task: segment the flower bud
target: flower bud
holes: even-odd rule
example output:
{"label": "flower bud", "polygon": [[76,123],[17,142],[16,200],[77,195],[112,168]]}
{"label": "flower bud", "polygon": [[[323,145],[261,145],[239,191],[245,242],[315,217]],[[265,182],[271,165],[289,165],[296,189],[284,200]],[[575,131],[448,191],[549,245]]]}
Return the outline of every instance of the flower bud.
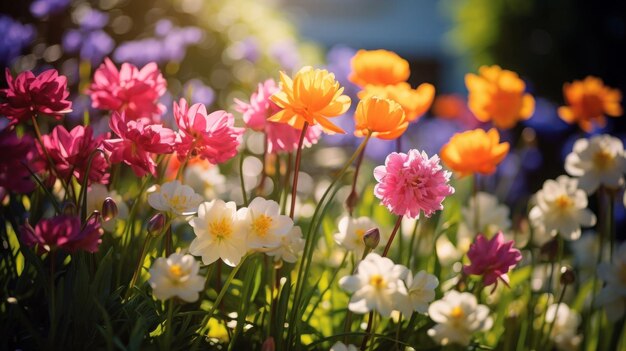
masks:
{"label": "flower bud", "polygon": [[576,279],[576,275],[571,267],[566,266],[562,266],[561,269],[560,283],[563,285],[569,285],[574,283]]}
{"label": "flower bud", "polygon": [[67,201],[68,202],[64,202],[63,205],[61,212],[62,214],[70,216],[73,216],[77,215],[78,211],[76,206],[73,202]]}
{"label": "flower bud", "polygon": [[104,201],[102,205],[102,215],[103,221],[108,221],[114,218],[118,215],[118,208],[115,202],[111,197],[107,197]]}
{"label": "flower bud", "polygon": [[358,201],[358,196],[357,192],[353,190],[346,199],[345,204],[347,208],[349,213],[352,214],[354,209],[355,208]]}
{"label": "flower bud", "polygon": [[273,337],[268,337],[263,343],[261,349],[263,351],[274,351],[275,349],[275,342]]}
{"label": "flower bud", "polygon": [[159,212],[160,213],[155,214],[149,221],[147,227],[148,234],[155,237],[159,236],[162,232],[164,228],[165,224],[165,216],[164,214]]}
{"label": "flower bud", "polygon": [[363,240],[365,244],[366,247],[373,250],[377,247],[380,241],[380,233],[378,228],[370,228],[363,236]]}

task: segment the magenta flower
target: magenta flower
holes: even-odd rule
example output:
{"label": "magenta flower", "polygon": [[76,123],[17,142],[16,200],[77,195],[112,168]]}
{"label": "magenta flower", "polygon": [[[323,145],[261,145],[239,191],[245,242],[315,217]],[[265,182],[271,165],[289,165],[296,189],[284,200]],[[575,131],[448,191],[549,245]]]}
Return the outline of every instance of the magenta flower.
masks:
{"label": "magenta flower", "polygon": [[[236,99],[236,110],[242,114],[247,127],[256,131],[260,131],[266,133],[267,143],[267,151],[271,154],[283,152],[291,152],[297,149],[299,141],[301,130],[295,129],[286,123],[272,122],[266,120],[282,109],[269,99],[272,95],[280,90],[274,80],[270,79],[258,85],[258,90],[251,95],[249,104]],[[304,141],[304,146],[309,147],[317,143],[320,137],[322,132],[318,125],[308,127]]]}
{"label": "magenta flower", "polygon": [[173,108],[174,117],[179,128],[178,134],[179,138],[176,147],[176,151],[179,159],[183,160],[190,154],[193,156],[198,156],[214,164],[222,163],[234,157],[237,153],[237,148],[241,141],[241,137],[243,133],[244,129],[234,127],[234,119],[233,115],[224,111],[220,110],[207,115],[206,107],[202,104],[195,104],[189,107],[185,99],[180,99],[179,105],[175,102]]}
{"label": "magenta flower", "polygon": [[67,113],[71,112],[72,103],[68,100],[69,92],[67,88],[67,80],[65,76],[59,75],[57,71],[53,69],[47,70],[36,77],[31,71],[20,72],[14,80],[8,68],[5,71],[8,89],[0,89],[0,98],[3,98],[4,102],[0,103],[0,115],[4,115],[9,118],[11,124],[15,124],[30,119],[38,114],[43,114],[58,118]]}
{"label": "magenta flower", "polygon": [[[56,173],[66,181],[73,175],[82,183],[87,170],[90,156],[94,150],[101,146],[103,140],[110,136],[105,134],[94,139],[93,130],[90,126],[85,127],[78,125],[69,132],[61,125],[57,125],[49,135],[43,135],[42,140],[48,154],[54,162]],[[96,152],[93,157],[87,181],[106,184],[108,181],[109,174],[107,173],[108,163],[104,156],[100,152]],[[42,157],[46,157],[41,151]]]}
{"label": "magenta flower", "polygon": [[32,247],[38,244],[38,252],[41,253],[58,249],[63,249],[72,252],[82,250],[94,253],[98,250],[103,232],[100,226],[99,215],[91,216],[82,229],[80,220],[77,216],[61,215],[52,218],[40,220],[34,228],[29,225],[23,226],[21,233],[22,239],[27,246]]}
{"label": "magenta flower", "polygon": [[467,255],[470,260],[471,264],[463,267],[463,273],[473,275],[482,275],[484,285],[488,286],[492,284],[497,284],[498,279],[502,280],[508,286],[508,279],[507,272],[517,264],[521,259],[521,252],[517,249],[513,248],[514,241],[504,242],[504,237],[502,232],[498,232],[491,240],[487,240],[483,234],[479,234],[476,238],[474,243],[471,245]]}
{"label": "magenta flower", "polygon": [[399,216],[405,216],[411,218],[419,218],[421,210],[426,217],[430,217],[435,211],[443,209],[442,201],[448,196],[454,193],[454,188],[448,184],[451,173],[443,170],[439,162],[439,157],[435,155],[429,159],[426,153],[411,149],[408,154],[400,153],[392,153],[387,156],[384,166],[379,166],[374,169],[374,176],[378,182],[374,189],[374,193],[391,212]]}
{"label": "magenta flower", "polygon": [[149,63],[140,70],[134,65],[127,63],[123,63],[119,71],[110,59],[105,58],[105,62],[101,64],[94,74],[94,80],[88,91],[92,100],[92,107],[126,114],[126,118],[130,120],[142,119],[144,123],[159,122],[161,116],[165,111],[165,105],[158,103],[158,99],[166,92],[166,82],[155,63]]}
{"label": "magenta flower", "polygon": [[38,157],[38,153],[33,139],[28,134],[18,138],[14,129],[6,128],[0,132],[0,150],[4,150],[0,154],[0,201],[2,201],[8,192],[21,193],[29,193],[35,189],[35,184],[27,167],[30,167],[31,171],[36,173],[42,169],[44,165]]}
{"label": "magenta flower", "polygon": [[126,121],[124,114],[113,112],[109,125],[112,131],[120,137],[116,139],[108,139],[103,141],[104,149],[110,152],[109,158],[111,163],[118,163],[123,162],[131,167],[138,177],[142,177],[148,173],[156,176],[156,164],[152,157],[152,154],[168,154],[173,152],[173,148],[176,140],[176,133],[172,130],[157,124],[145,124],[141,121]]}

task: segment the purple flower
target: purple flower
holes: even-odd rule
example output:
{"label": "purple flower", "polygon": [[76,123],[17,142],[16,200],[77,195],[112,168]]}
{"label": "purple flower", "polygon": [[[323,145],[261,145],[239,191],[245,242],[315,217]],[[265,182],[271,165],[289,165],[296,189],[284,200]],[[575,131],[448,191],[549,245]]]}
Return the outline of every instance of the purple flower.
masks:
{"label": "purple flower", "polygon": [[108,22],[108,15],[102,12],[95,10],[91,10],[82,16],[79,22],[80,28],[68,30],[64,35],[62,39],[62,45],[66,52],[71,53],[79,53],[80,58],[84,60],[88,60],[94,65],[98,65],[113,49],[115,45],[114,41],[103,29]]}
{"label": "purple flower", "polygon": [[8,16],[0,15],[0,36],[3,38],[0,41],[0,68],[8,66],[21,54],[22,50],[32,42],[36,35],[36,31],[32,25],[24,25]]}
{"label": "purple flower", "polygon": [[190,99],[192,103],[199,103],[203,104],[207,106],[211,105],[215,99],[215,94],[212,88],[204,84],[201,80],[197,79],[192,79],[185,84],[183,88],[183,95],[186,96],[191,90],[191,99]]}
{"label": "purple flower", "polygon": [[65,10],[70,4],[70,0],[37,0],[32,2],[30,6],[30,11],[33,16],[37,18],[42,18],[51,15],[57,14]]}
{"label": "purple flower", "polygon": [[108,24],[109,16],[105,13],[97,10],[91,9],[84,14],[80,19],[79,22],[81,29],[88,31],[92,30],[96,30],[104,28]]}

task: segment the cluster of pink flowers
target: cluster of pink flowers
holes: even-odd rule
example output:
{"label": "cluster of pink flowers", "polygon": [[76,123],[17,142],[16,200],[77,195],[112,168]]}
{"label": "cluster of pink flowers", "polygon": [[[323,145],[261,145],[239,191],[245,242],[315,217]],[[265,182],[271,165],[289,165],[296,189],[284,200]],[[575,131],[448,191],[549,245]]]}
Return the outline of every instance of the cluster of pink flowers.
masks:
{"label": "cluster of pink flowers", "polygon": [[103,232],[100,226],[100,221],[99,216],[92,216],[82,228],[80,218],[76,216],[66,215],[60,215],[52,218],[40,220],[34,228],[29,225],[22,226],[22,239],[27,246],[32,247],[37,245],[40,253],[57,249],[62,249],[71,252],[82,250],[90,252],[96,252],[101,242],[101,236]]}
{"label": "cluster of pink flowers", "polygon": [[470,260],[470,265],[463,266],[463,273],[470,275],[478,275],[482,276],[483,284],[486,286],[497,284],[498,278],[508,285],[508,278],[507,274],[522,258],[521,252],[517,249],[513,248],[514,241],[505,242],[502,232],[498,232],[492,239],[488,240],[483,234],[479,234],[476,238],[474,243],[471,245],[467,255]]}

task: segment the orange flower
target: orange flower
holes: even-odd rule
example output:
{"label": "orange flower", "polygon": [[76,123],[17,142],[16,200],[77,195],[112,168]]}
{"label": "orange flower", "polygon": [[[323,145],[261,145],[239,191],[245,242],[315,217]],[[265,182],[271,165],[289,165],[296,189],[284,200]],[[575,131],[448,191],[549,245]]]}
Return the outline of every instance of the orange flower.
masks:
{"label": "orange flower", "polygon": [[467,110],[466,103],[463,98],[455,94],[445,94],[443,95],[438,95],[434,101],[432,110],[432,114],[438,117],[445,119],[456,119],[461,117]]}
{"label": "orange flower", "polygon": [[535,100],[530,94],[524,92],[525,88],[525,84],[515,72],[501,69],[499,66],[482,66],[479,70],[479,75],[469,73],[465,77],[465,82],[469,92],[469,107],[479,121],[486,122],[491,121],[497,128],[506,129],[512,128],[520,120],[524,120],[530,118],[534,111]]}
{"label": "orange flower", "polygon": [[623,112],[620,104],[622,97],[621,92],[617,89],[612,89],[604,85],[603,81],[597,77],[589,76],[581,81],[575,81],[571,83],[565,83],[563,89],[565,99],[569,106],[563,106],[558,109],[559,116],[568,123],[578,123],[581,128],[589,133],[592,130],[594,122],[601,127],[606,126],[606,120],[605,115],[616,117],[620,116]]}
{"label": "orange flower", "polygon": [[406,81],[410,74],[409,63],[394,52],[383,50],[359,50],[351,60],[352,71],[348,78],[352,82],[361,87],[368,85],[394,85]]}
{"label": "orange flower", "polygon": [[360,101],[356,108],[355,117],[355,130],[354,134],[358,137],[362,137],[368,135],[381,139],[389,140],[397,138],[404,133],[408,126],[408,122],[405,118],[404,112],[400,104],[392,100],[375,96],[373,97],[368,97]]}
{"label": "orange flower", "polygon": [[394,85],[378,86],[372,85],[368,85],[358,94],[361,99],[371,96],[377,96],[394,100],[401,105],[405,113],[408,122],[412,122],[422,116],[430,107],[433,101],[435,93],[435,89],[433,85],[428,83],[423,83],[416,89],[412,89],[408,83],[403,82]]}
{"label": "orange flower", "polygon": [[335,79],[335,75],[325,70],[305,66],[296,73],[293,80],[284,73],[280,71],[281,90],[270,97],[282,110],[269,118],[268,121],[287,123],[297,129],[302,129],[306,121],[311,125],[319,124],[326,133],[345,133],[342,129],[331,123],[327,118],[340,116],[349,109],[352,100],[346,95],[342,95],[343,89]]}
{"label": "orange flower", "polygon": [[444,164],[455,172],[461,177],[475,173],[487,175],[494,173],[498,164],[505,158],[509,150],[509,145],[507,142],[499,143],[500,139],[499,132],[493,128],[486,132],[481,129],[477,129],[455,134],[446,145],[443,146],[440,152],[440,156]]}

